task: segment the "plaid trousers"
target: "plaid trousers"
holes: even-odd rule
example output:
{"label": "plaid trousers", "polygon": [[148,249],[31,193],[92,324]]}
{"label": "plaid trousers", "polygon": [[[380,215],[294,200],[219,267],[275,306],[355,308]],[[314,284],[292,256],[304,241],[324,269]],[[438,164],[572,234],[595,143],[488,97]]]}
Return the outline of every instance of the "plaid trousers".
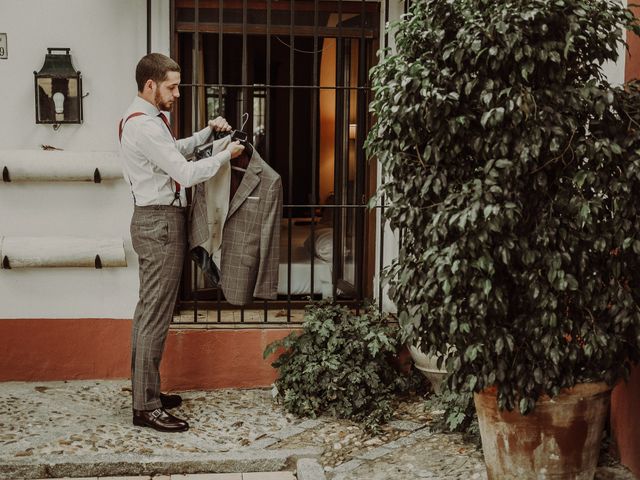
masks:
{"label": "plaid trousers", "polygon": [[131,221],[130,231],[134,250],[138,256],[139,266],[139,298],[134,315],[131,342],[132,348],[131,371],[133,398],[133,408],[137,410],[151,410],[162,407],[159,397],[161,385],[159,369],[166,340],[176,302],[186,248],[186,217],[185,208],[161,205],[143,206],[136,206]]}

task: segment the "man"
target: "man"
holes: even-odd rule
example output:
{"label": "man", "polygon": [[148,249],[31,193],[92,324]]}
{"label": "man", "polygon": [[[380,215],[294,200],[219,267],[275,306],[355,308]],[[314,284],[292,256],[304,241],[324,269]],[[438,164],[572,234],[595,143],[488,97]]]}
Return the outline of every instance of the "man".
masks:
{"label": "man", "polygon": [[164,111],[169,111],[179,95],[180,67],[171,58],[153,52],[142,58],[136,68],[137,95],[121,121],[119,131],[124,174],[130,183],[135,206],[130,229],[133,247],[138,256],[140,284],[138,303],[134,314],[132,334],[132,360],[133,424],[170,432],[186,431],[189,423],[168,413],[167,409],[179,406],[182,400],[178,395],[163,395],[160,391],[159,367],[175,305],[185,252],[187,247],[185,207],[187,203],[184,189],[209,179],[227,162],[241,154],[243,147],[237,142],[230,143],[224,151],[196,162],[188,162],[184,156],[192,153],[195,147],[205,142],[212,130],[229,131],[231,127],[222,116],[210,121],[207,127],[188,138],[175,141]]}

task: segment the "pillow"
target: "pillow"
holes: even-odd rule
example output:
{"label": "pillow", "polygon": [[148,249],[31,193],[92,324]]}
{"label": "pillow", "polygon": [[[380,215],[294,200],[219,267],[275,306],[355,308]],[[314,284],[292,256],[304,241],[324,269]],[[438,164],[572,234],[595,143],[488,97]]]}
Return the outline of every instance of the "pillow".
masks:
{"label": "pillow", "polygon": [[[318,228],[315,230],[314,245],[312,245],[312,234],[310,233],[304,243],[304,247],[311,253],[320,259],[331,264],[333,255],[333,229],[325,227],[326,228]],[[312,249],[312,246],[315,246],[315,253]]]}

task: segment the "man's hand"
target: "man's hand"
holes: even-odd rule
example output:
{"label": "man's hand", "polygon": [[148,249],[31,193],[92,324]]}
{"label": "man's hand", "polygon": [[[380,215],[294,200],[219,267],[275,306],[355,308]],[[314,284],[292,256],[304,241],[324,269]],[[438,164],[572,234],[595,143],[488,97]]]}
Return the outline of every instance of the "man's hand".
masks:
{"label": "man's hand", "polygon": [[208,124],[211,129],[216,132],[222,132],[231,131],[232,127],[228,123],[225,118],[219,116],[211,121],[210,119]]}
{"label": "man's hand", "polygon": [[239,143],[239,141],[235,141],[230,143],[229,144],[226,148],[230,153],[232,159],[237,157],[241,155],[245,148],[244,146]]}

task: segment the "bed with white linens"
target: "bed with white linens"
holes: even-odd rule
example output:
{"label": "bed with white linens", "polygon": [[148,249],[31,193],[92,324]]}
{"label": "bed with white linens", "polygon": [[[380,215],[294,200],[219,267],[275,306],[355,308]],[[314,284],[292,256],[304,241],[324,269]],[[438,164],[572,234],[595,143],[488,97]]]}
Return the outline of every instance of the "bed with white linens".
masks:
{"label": "bed with white linens", "polygon": [[[332,280],[331,276],[333,247],[333,229],[324,225],[315,225],[315,241],[313,247],[311,240],[311,222],[297,219],[283,219],[281,224],[280,237],[280,250],[278,295],[311,295],[311,267],[312,250],[314,254],[313,268],[314,276],[313,293],[326,298],[332,296]],[[291,224],[291,269],[289,274],[288,264],[289,256],[289,239],[288,230]],[[289,283],[291,287],[289,292]]]}

